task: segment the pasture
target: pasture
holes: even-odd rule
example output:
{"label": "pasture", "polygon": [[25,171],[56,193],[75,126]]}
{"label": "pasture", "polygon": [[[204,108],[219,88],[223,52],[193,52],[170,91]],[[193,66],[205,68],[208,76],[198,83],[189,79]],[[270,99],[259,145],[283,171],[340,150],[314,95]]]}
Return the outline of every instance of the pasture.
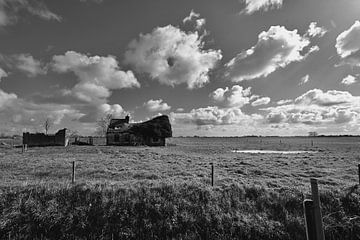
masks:
{"label": "pasture", "polygon": [[[318,178],[326,239],[360,239],[360,195],[358,187],[358,153],[360,138],[354,137],[279,138],[275,137],[249,138],[171,138],[166,147],[127,147],[105,146],[97,139],[99,146],[79,146],[30,148],[22,154],[22,148],[12,148],[8,145],[1,145],[0,153],[0,239],[249,239],[306,240],[302,202],[310,191],[310,177]],[[236,152],[240,150],[305,151],[291,154]],[[71,184],[72,161],[76,161],[76,184]],[[211,162],[215,167],[215,187],[210,186]]]}
{"label": "pasture", "polygon": [[[106,183],[131,186],[135,184],[155,184],[159,182],[174,182],[191,181],[207,184],[210,180],[211,169],[210,164],[214,162],[216,186],[224,186],[234,183],[262,186],[273,189],[291,187],[297,187],[301,189],[308,189],[310,177],[318,178],[323,189],[339,189],[351,187],[358,182],[357,164],[360,163],[359,156],[360,138],[354,137],[281,138],[275,137],[258,138],[249,137],[247,138],[173,138],[167,141],[167,147],[125,147],[97,145],[93,146],[82,146],[29,148],[27,152],[22,153],[20,148],[12,148],[4,147],[0,148],[0,186],[12,186],[53,182],[57,184],[65,184],[71,182],[71,162],[76,160],[76,181],[83,183]],[[235,150],[264,150],[287,151],[305,151],[304,153],[290,154],[280,154],[276,153],[260,154],[233,152]],[[103,144],[98,139],[94,143]]]}

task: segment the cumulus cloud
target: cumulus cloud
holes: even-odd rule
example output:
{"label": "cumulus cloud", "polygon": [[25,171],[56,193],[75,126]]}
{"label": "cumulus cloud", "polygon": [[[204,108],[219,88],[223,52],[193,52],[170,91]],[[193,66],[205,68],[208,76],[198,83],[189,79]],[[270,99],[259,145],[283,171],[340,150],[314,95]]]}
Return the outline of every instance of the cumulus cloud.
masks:
{"label": "cumulus cloud", "polygon": [[267,11],[271,9],[277,9],[281,8],[282,4],[283,4],[283,0],[242,0],[242,2],[245,2],[246,6],[242,13],[251,14],[252,14],[255,12],[260,10]]}
{"label": "cumulus cloud", "polygon": [[53,57],[52,67],[54,71],[61,73],[72,72],[77,76],[78,83],[70,90],[63,92],[64,96],[70,95],[84,102],[85,104],[78,107],[77,109],[87,114],[80,119],[82,121],[95,121],[104,113],[104,109],[107,109],[114,114],[120,115],[123,111],[121,105],[111,105],[107,104],[107,100],[111,95],[111,90],[126,88],[140,87],[139,83],[135,77],[132,71],[124,71],[120,70],[118,63],[115,57],[111,56],[104,57],[100,56],[90,56],[72,51],[68,51],[63,55],[57,55]]}
{"label": "cumulus cloud", "polygon": [[200,16],[200,14],[193,11],[195,10],[192,9],[189,15],[190,16],[188,16],[183,19],[183,23],[191,22],[193,19],[198,19]]}
{"label": "cumulus cloud", "polygon": [[125,88],[140,87],[139,83],[135,77],[132,71],[127,71],[127,72],[120,70],[118,63],[114,56],[101,57],[103,56],[89,56],[79,53],[73,51],[69,51],[62,55],[57,55],[53,57],[53,69],[59,73],[72,72],[77,76],[80,82],[85,82],[90,83],[110,89],[118,89]]}
{"label": "cumulus cloud", "polygon": [[258,37],[258,42],[251,48],[243,51],[225,65],[226,69],[225,75],[229,77],[234,81],[237,82],[245,80],[249,80],[261,77],[266,77],[277,69],[282,68],[293,62],[300,61],[304,59],[309,53],[316,50],[313,46],[308,53],[302,54],[303,49],[310,45],[310,40],[306,37],[298,34],[297,30],[290,31],[282,26],[271,26],[269,30],[261,32]]}
{"label": "cumulus cloud", "polygon": [[133,66],[137,72],[149,74],[152,79],[157,79],[160,83],[172,86],[182,84],[186,84],[189,89],[201,87],[209,81],[209,73],[216,65],[216,64],[222,57],[221,51],[212,49],[204,50],[203,47],[204,45],[203,38],[199,36],[198,32],[185,32],[174,26],[168,25],[168,26],[155,28],[151,33],[145,34],[140,34],[138,39],[131,41],[125,54],[125,62]]}
{"label": "cumulus cloud", "polygon": [[209,106],[209,107],[194,109],[187,113],[171,113],[170,115],[172,119],[175,124],[191,124],[199,126],[210,125],[226,125],[239,124],[248,121],[252,120],[252,116],[255,119],[260,117],[258,115],[250,116],[245,114],[238,108],[220,108],[216,106]]}
{"label": "cumulus cloud", "polygon": [[2,110],[10,105],[11,105],[11,103],[17,99],[17,95],[12,93],[7,93],[0,89],[0,110]]}
{"label": "cumulus cloud", "polygon": [[281,101],[280,99],[277,103],[278,105],[289,104],[287,103],[291,103],[294,101],[291,99],[283,99]]}
{"label": "cumulus cloud", "polygon": [[319,89],[313,89],[294,99],[293,103],[262,109],[269,112],[266,116],[267,122],[275,124],[279,123],[298,124],[313,125],[336,124],[353,124],[358,123],[360,110],[360,97],[354,96],[348,92],[344,91],[330,90],[326,92]]}
{"label": "cumulus cloud", "polygon": [[192,11],[190,12],[189,16],[188,16],[183,19],[183,23],[185,24],[190,22],[194,22],[195,23],[195,27],[196,29],[200,29],[205,25],[206,21],[206,19],[202,18],[200,18],[200,14],[199,13],[195,13],[194,10],[190,10]]}
{"label": "cumulus cloud", "polygon": [[311,105],[326,106],[338,105],[340,104],[349,103],[354,99],[352,95],[348,92],[344,91],[330,90],[326,92],[324,92],[320,89],[312,89],[295,99],[295,104]]}
{"label": "cumulus cloud", "polygon": [[61,21],[61,17],[49,10],[45,4],[41,1],[35,0],[0,0],[0,28],[12,24],[16,23],[16,22],[19,17],[19,11],[26,11],[31,14],[46,20],[52,20]]}
{"label": "cumulus cloud", "polygon": [[350,75],[347,76],[340,82],[345,85],[350,85],[356,83],[356,78],[354,76]]}
{"label": "cumulus cloud", "polygon": [[0,82],[1,80],[1,79],[8,76],[6,72],[1,68],[0,69]]}
{"label": "cumulus cloud", "polygon": [[171,109],[171,107],[161,99],[156,100],[150,99],[148,102],[144,103],[144,106],[151,112],[162,111],[166,111]]}
{"label": "cumulus cloud", "polygon": [[245,89],[241,86],[237,85],[234,85],[230,90],[227,86],[225,89],[221,88],[219,88],[214,91],[210,94],[210,97],[215,101],[219,103],[223,103],[225,107],[238,107],[240,108],[245,105],[249,103],[251,96],[251,89],[250,87]]}
{"label": "cumulus cloud", "polygon": [[13,130],[12,134],[16,133],[17,134],[21,133],[21,131],[38,131],[44,129],[40,126],[42,126],[44,120],[48,118],[51,119],[54,124],[60,124],[62,120],[66,118],[70,121],[76,119],[78,119],[84,115],[70,105],[66,104],[58,104],[48,103],[38,104],[33,102],[26,99],[19,98],[16,94],[12,93],[8,93],[0,89],[0,120],[2,124],[7,130],[9,133],[12,128]]}
{"label": "cumulus cloud", "polygon": [[30,54],[16,54],[11,57],[13,63],[15,67],[26,74],[27,76],[32,77],[43,74],[46,74],[46,69],[44,65],[38,60],[34,59]]}
{"label": "cumulus cloud", "polygon": [[255,107],[258,106],[262,105],[266,105],[270,103],[271,99],[268,97],[263,97],[261,98],[260,98],[252,102],[251,105]]}
{"label": "cumulus cloud", "polygon": [[327,30],[323,27],[319,27],[317,26],[317,22],[311,22],[307,31],[306,35],[312,37],[323,37],[327,32]]}
{"label": "cumulus cloud", "polygon": [[305,76],[301,78],[299,85],[302,85],[306,83],[310,80],[310,76],[308,74],[306,75]]}
{"label": "cumulus cloud", "polygon": [[337,53],[343,58],[347,57],[356,52],[360,49],[360,21],[355,21],[355,22],[351,27],[340,34],[338,36],[336,39],[336,44],[335,46],[337,50]]}

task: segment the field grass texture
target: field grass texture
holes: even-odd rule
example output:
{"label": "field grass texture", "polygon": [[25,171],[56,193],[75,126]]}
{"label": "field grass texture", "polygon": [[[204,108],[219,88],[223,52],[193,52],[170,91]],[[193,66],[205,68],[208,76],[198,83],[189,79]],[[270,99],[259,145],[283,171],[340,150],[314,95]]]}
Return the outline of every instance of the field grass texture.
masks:
{"label": "field grass texture", "polygon": [[[30,148],[23,154],[20,148],[12,148],[8,145],[0,145],[0,239],[263,239],[306,239],[302,203],[310,191],[310,177],[318,177],[326,239],[360,239],[360,191],[357,187],[358,180],[357,167],[359,161],[358,152],[360,138],[346,137],[340,138],[171,138],[167,147],[152,148],[148,147],[81,146]],[[253,154],[231,152],[235,150],[255,150],[310,151],[306,153],[294,154]],[[71,184],[72,161],[76,161],[76,184]],[[210,186],[211,162],[215,167],[215,187]]]}
{"label": "field grass texture", "polygon": [[[280,189],[276,191],[269,190],[259,187],[234,184],[223,188],[212,188],[208,186],[195,183],[184,182],[175,184],[161,184],[154,186],[141,186],[130,188],[120,188],[116,186],[96,185],[55,186],[43,185],[20,187],[4,188],[0,194],[0,239],[206,239],[283,240],[306,240],[302,207],[303,193],[295,189]],[[321,197],[325,234],[327,240],[336,239],[360,239],[360,193],[356,190],[346,194],[335,191],[329,192],[322,192]]]}

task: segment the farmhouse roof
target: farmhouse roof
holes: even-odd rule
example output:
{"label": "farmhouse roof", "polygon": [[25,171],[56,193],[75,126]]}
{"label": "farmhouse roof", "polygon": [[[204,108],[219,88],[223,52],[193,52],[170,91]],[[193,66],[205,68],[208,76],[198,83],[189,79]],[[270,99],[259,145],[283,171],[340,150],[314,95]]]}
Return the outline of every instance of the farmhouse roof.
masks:
{"label": "farmhouse roof", "polygon": [[147,136],[152,137],[165,138],[172,137],[172,130],[170,122],[168,116],[164,115],[162,115],[141,123],[135,123],[129,124],[126,128],[111,130],[109,131],[114,131],[124,133],[129,133],[137,135]]}
{"label": "farmhouse roof", "polygon": [[124,125],[129,123],[129,116],[127,116],[123,119],[111,119],[108,127],[111,129],[114,129],[118,127],[123,127]]}

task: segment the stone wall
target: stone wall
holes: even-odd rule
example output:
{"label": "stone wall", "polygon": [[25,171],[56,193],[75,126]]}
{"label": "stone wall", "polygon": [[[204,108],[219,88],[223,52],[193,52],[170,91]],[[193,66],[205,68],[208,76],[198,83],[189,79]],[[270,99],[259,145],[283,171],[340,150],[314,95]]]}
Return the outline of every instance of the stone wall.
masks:
{"label": "stone wall", "polygon": [[27,144],[28,147],[41,146],[67,146],[68,142],[68,136],[67,138],[66,128],[63,129],[58,131],[56,134],[52,135],[47,135],[43,133],[28,133],[30,132],[23,133],[23,144]]}

